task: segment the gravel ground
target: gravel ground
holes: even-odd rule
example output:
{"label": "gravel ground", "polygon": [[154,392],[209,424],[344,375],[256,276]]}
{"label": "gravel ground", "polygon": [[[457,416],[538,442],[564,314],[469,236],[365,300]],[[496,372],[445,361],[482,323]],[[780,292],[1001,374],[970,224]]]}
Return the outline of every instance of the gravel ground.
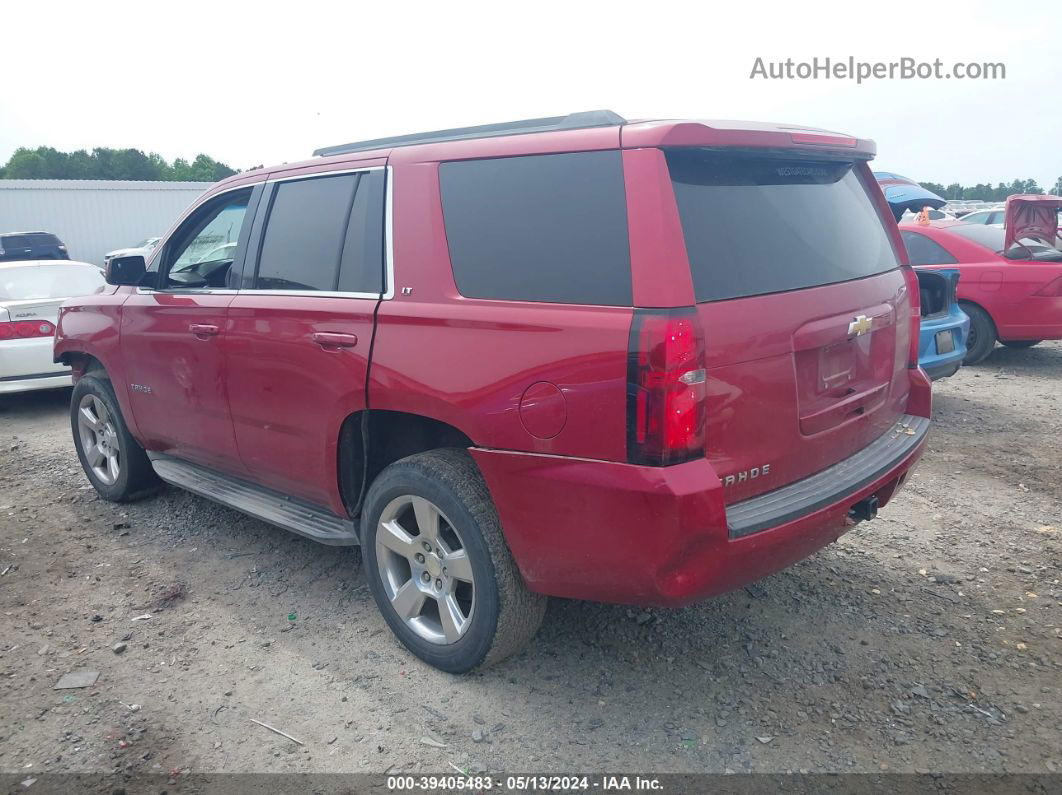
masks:
{"label": "gravel ground", "polygon": [[[7,398],[0,414],[0,772],[327,772],[484,770],[493,772],[698,771],[813,771],[1054,772],[1062,770],[1062,670],[1059,567],[1062,550],[1062,343],[1046,343],[1027,351],[998,350],[985,362],[937,385],[935,430],[915,478],[881,515],[807,561],[736,593],[682,610],[651,610],[554,600],[536,642],[524,653],[487,672],[456,678],[420,665],[393,640],[368,593],[357,552],[316,545],[174,489],[135,505],[119,506],[99,501],[82,475],[70,442],[66,391]],[[94,686],[53,690],[62,674],[86,669],[100,672]],[[252,718],[285,731],[303,746],[252,723]]]}

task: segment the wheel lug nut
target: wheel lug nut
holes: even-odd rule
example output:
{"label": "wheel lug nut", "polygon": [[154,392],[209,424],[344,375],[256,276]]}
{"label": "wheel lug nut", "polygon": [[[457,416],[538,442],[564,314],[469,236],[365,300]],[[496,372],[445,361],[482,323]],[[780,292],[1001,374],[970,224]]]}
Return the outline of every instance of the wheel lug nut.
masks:
{"label": "wheel lug nut", "polygon": [[431,578],[430,574],[427,572],[422,573],[422,578],[423,582],[428,583],[430,582]]}
{"label": "wheel lug nut", "polygon": [[442,582],[440,578],[435,581],[435,587],[437,590],[441,590],[442,586]]}
{"label": "wheel lug nut", "polygon": [[430,544],[424,541],[423,546],[425,551],[430,553],[432,548]]}
{"label": "wheel lug nut", "polygon": [[424,563],[425,559],[424,555],[419,553],[418,552],[415,556],[416,561],[419,563]]}

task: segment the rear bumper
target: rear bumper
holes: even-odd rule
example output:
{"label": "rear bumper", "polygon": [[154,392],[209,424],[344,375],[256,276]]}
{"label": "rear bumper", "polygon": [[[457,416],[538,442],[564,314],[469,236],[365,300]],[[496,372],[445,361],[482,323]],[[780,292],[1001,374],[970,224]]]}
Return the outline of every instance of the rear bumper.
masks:
{"label": "rear bumper", "polygon": [[[970,322],[968,317],[957,305],[953,305],[952,311],[941,317],[922,319],[919,346],[919,364],[931,379],[935,380],[953,375],[960,368],[967,351],[967,342]],[[941,331],[952,336],[953,350],[945,353],[938,353],[938,335]]]}
{"label": "rear bumper", "polygon": [[[867,470],[844,492],[829,491],[828,478],[823,481],[820,496],[796,515],[779,515],[779,522],[743,535],[735,536],[724,500],[722,484],[706,458],[671,467],[654,467],[477,449],[472,451],[493,496],[509,546],[528,586],[536,592],[563,597],[642,605],[679,606],[737,588],[797,562],[836,539],[853,526],[848,514],[854,504],[874,495],[883,507],[900,487],[925,448],[925,434],[921,430],[911,444],[897,447],[895,457]],[[730,508],[738,516],[742,504]]]}
{"label": "rear bumper", "polygon": [[53,338],[49,337],[6,340],[0,343],[0,394],[20,392],[69,386],[71,382],[70,369],[64,365],[54,363],[52,357]]}

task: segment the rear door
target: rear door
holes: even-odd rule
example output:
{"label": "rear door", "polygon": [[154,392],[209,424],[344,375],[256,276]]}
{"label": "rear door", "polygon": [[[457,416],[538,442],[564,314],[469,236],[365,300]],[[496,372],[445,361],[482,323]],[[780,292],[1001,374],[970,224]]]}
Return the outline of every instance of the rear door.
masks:
{"label": "rear door", "polygon": [[867,190],[877,190],[865,165],[794,154],[686,148],[665,151],[682,225],[697,304],[705,339],[708,369],[706,454],[724,483],[727,502],[742,500],[812,475],[850,456],[890,429],[903,413],[907,397],[911,299],[883,218]]}
{"label": "rear door", "polygon": [[265,486],[343,512],[337,489],[337,441],[342,422],[350,414],[365,408],[366,381],[377,304],[386,289],[385,224],[386,171],[382,166],[335,174],[316,174],[274,181],[264,199],[261,229],[256,231],[256,262],[249,261],[244,287],[229,308],[227,380],[239,452],[250,475]]}
{"label": "rear door", "polygon": [[126,387],[136,423],[149,449],[160,450],[203,465],[238,473],[243,469],[236,447],[224,377],[227,312],[236,292],[234,280],[245,255],[253,215],[262,187],[231,190],[204,203],[179,226],[154,262],[161,267],[147,279],[152,286],[136,289],[122,308],[121,347],[127,381]]}

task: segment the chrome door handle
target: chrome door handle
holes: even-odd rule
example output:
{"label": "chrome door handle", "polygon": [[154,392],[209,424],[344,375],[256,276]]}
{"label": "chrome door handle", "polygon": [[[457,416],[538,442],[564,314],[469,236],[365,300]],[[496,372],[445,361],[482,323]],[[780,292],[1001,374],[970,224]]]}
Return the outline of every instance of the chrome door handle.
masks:
{"label": "chrome door handle", "polygon": [[322,347],[327,349],[352,348],[357,345],[358,339],[356,335],[343,333],[317,332],[312,333],[312,340]]}
{"label": "chrome door handle", "polygon": [[198,324],[194,323],[189,325],[189,331],[193,334],[198,337],[213,336],[218,334],[219,330],[218,326],[210,324]]}

